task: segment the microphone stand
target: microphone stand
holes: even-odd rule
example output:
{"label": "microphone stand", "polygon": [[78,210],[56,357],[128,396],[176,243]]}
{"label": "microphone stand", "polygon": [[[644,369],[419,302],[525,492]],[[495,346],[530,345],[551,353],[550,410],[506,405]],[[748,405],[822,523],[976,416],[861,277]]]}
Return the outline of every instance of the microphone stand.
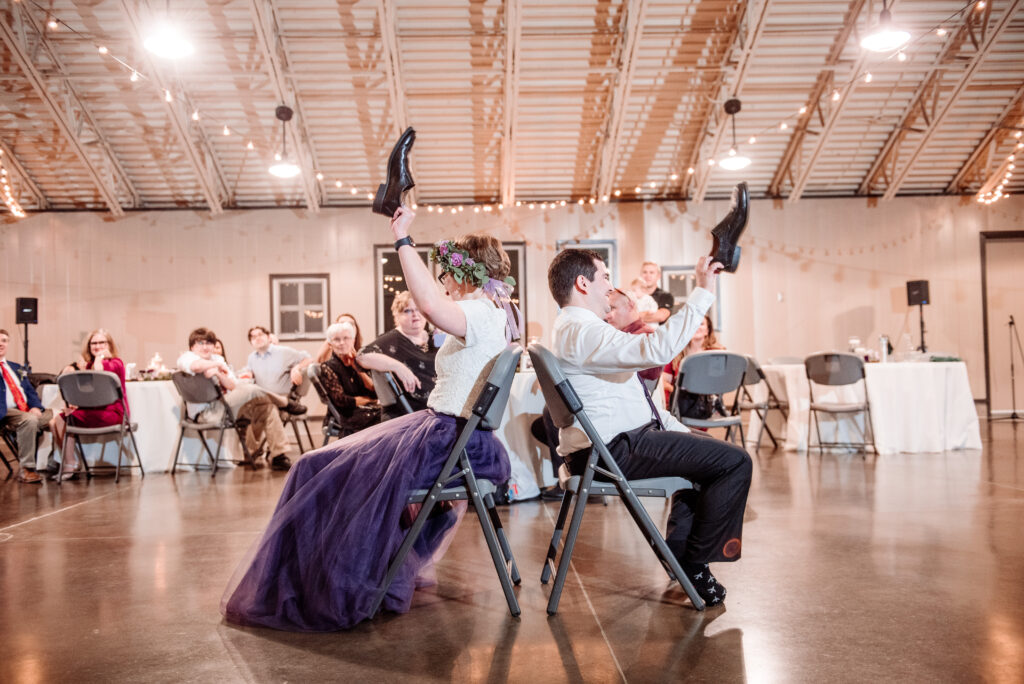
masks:
{"label": "microphone stand", "polygon": [[1021,342],[1016,328],[1014,318],[1010,315],[1008,326],[1009,337],[1011,392],[1011,398],[1012,410],[1010,415],[991,418],[990,422],[1000,421],[1004,420],[1017,421],[1021,419],[1016,410],[1015,374],[1014,351],[1014,341],[1016,341],[1016,350],[1024,362],[1024,350],[1021,346]]}

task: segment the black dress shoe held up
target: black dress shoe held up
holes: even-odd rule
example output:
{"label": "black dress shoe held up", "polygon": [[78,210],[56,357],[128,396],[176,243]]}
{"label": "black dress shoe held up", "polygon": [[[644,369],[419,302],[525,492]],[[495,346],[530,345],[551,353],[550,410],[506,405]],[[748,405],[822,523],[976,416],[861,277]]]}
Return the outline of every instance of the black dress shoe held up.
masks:
{"label": "black dress shoe held up", "polygon": [[718,224],[712,231],[713,241],[713,246],[711,254],[715,261],[722,263],[726,272],[733,273],[737,270],[741,249],[738,245],[738,240],[747,226],[749,209],[749,194],[746,182],[739,182],[732,191],[731,210]]}
{"label": "black dress shoe held up", "polygon": [[389,158],[386,181],[380,184],[374,200],[372,210],[376,213],[392,217],[401,205],[403,194],[415,185],[409,169],[408,155],[415,140],[415,130],[409,126],[394,145]]}

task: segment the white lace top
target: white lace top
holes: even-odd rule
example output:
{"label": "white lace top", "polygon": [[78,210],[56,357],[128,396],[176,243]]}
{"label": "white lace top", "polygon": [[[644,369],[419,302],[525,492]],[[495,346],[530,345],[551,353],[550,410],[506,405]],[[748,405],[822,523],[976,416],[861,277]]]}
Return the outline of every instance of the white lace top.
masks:
{"label": "white lace top", "polygon": [[428,399],[428,407],[440,413],[469,418],[473,403],[485,383],[495,359],[506,347],[505,330],[507,318],[503,309],[498,308],[488,299],[475,299],[455,302],[462,308],[466,318],[466,334],[463,339],[449,334],[435,356],[436,384]]}

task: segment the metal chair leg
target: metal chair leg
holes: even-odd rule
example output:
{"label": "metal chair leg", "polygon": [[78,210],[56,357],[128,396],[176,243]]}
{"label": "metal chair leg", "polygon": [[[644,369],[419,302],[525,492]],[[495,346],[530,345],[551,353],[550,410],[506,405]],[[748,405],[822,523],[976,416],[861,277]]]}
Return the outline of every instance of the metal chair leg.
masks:
{"label": "metal chair leg", "polygon": [[175,455],[171,471],[172,475],[176,473],[176,468],[178,464],[180,453],[182,443],[185,430],[184,425],[180,429],[176,447],[175,451]]}
{"label": "metal chair leg", "polygon": [[484,497],[484,502],[497,536],[510,575],[513,583],[517,586],[521,584],[521,577],[499,515],[491,493]]}
{"label": "metal chair leg", "polygon": [[567,517],[575,494],[570,490],[564,490],[563,495],[555,525],[549,545],[547,554],[542,572],[541,579],[541,584],[547,584],[555,567],[555,560],[557,556],[558,544],[561,538],[565,523]]}
{"label": "metal chair leg", "polygon": [[145,473],[141,458],[141,453],[140,453],[134,436],[134,432],[129,429],[129,434],[136,457],[140,471],[142,477],[145,477]]}
{"label": "metal chair leg", "polygon": [[547,609],[548,615],[556,615],[561,595],[570,565],[573,551],[585,508],[587,499],[594,475],[593,467],[596,460],[596,454],[592,454],[590,462],[581,479],[575,499],[571,521],[564,543]]}
{"label": "metal chair leg", "polygon": [[462,460],[467,470],[465,477],[466,487],[469,491],[480,524],[510,611],[513,617],[517,617],[522,613],[514,592],[505,561],[505,557],[490,517],[485,506],[474,475],[468,465],[468,460],[464,450]]}

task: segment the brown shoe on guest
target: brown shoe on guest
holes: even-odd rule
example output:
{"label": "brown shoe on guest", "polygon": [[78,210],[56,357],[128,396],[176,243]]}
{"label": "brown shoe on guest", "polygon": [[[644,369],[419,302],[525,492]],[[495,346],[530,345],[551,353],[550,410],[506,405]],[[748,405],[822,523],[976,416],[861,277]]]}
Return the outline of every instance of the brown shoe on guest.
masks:
{"label": "brown shoe on guest", "polygon": [[44,478],[34,471],[30,471],[23,469],[21,469],[17,478],[19,482],[24,483],[41,484]]}

